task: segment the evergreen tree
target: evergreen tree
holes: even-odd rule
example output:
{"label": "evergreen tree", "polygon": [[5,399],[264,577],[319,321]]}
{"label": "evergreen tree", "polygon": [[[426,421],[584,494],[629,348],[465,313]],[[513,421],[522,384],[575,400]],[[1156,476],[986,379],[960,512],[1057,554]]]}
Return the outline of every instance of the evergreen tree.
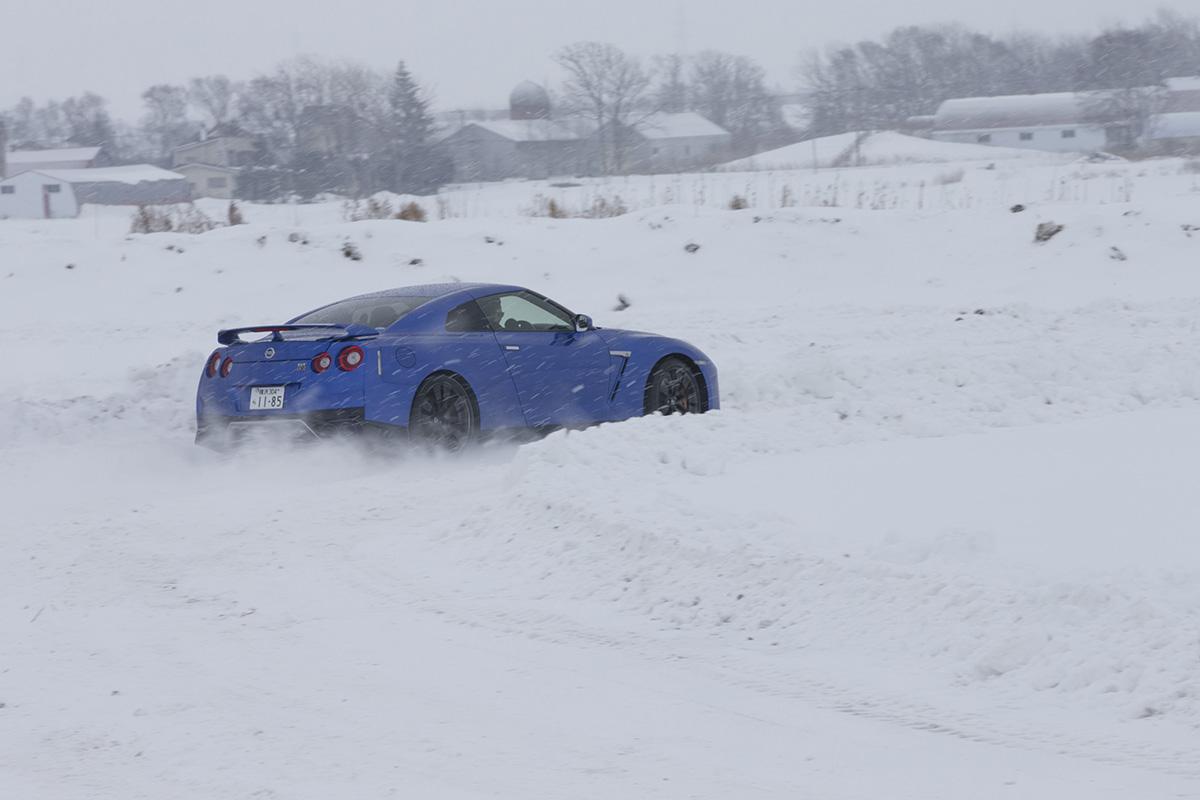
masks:
{"label": "evergreen tree", "polygon": [[430,111],[430,101],[402,60],[395,71],[389,94],[392,158],[396,189],[403,192],[421,194],[435,190],[445,179],[446,170],[444,160],[433,145],[435,121]]}

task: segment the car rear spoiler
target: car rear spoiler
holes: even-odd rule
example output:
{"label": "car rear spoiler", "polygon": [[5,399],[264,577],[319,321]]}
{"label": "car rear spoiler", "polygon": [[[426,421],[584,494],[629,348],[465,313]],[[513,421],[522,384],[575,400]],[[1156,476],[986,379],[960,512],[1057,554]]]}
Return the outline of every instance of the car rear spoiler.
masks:
{"label": "car rear spoiler", "polygon": [[328,334],[328,338],[336,341],[379,336],[379,331],[374,328],[358,324],[343,325],[329,324],[283,324],[275,325],[256,326],[225,329],[218,332],[217,339],[221,345],[230,345],[240,342],[242,335],[249,333],[272,334],[272,341],[283,341],[283,332],[310,331],[316,334]]}

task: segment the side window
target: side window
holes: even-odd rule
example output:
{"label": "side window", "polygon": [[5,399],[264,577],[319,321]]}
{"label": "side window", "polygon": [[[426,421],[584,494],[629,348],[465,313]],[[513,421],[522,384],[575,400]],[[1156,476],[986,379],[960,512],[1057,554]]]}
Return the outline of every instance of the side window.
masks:
{"label": "side window", "polygon": [[491,327],[487,318],[477,303],[471,300],[453,309],[448,313],[445,326],[447,332],[477,332],[490,331]]}
{"label": "side window", "polygon": [[47,184],[43,186],[45,192],[50,193],[61,193],[61,185],[57,184]]}
{"label": "side window", "polygon": [[492,328],[497,331],[556,332],[569,332],[575,330],[573,322],[567,312],[542,298],[527,292],[496,295],[480,299],[479,304]]}
{"label": "side window", "polygon": [[15,194],[15,186],[10,185],[8,186],[0,186],[0,194],[4,194],[8,195]]}

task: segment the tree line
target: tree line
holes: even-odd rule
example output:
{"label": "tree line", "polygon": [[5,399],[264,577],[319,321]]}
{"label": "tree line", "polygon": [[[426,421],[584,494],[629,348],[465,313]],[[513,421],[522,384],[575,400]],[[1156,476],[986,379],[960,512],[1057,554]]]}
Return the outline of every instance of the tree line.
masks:
{"label": "tree line", "polygon": [[811,132],[816,135],[897,127],[916,116],[932,115],[947,98],[1160,87],[1167,78],[1200,75],[1200,19],[1162,10],[1139,26],[1110,28],[1094,36],[1051,36],[1023,32],[995,38],[957,25],[897,28],[878,41],[866,41],[808,54],[802,61],[800,77],[806,96]]}
{"label": "tree line", "polygon": [[[749,57],[716,51],[640,58],[609,44],[581,41],[552,55],[565,78],[553,91],[557,114],[587,120],[598,134],[598,168],[605,173],[625,172],[630,133],[653,113],[695,111],[732,133],[732,159],[812,136],[901,126],[911,117],[932,114],[943,100],[957,97],[1157,86],[1170,76],[1200,75],[1200,19],[1161,11],[1139,26],[1108,29],[1092,37],[1025,33],[996,37],[956,25],[899,27],[878,40],[834,47],[803,55],[789,105],[802,107],[806,123],[783,119],[782,89],[770,85],[762,66]],[[133,123],[112,118],[105,99],[93,93],[39,104],[27,97],[0,114],[8,125],[10,142],[17,147],[103,146],[118,163],[149,162],[170,166],[176,147],[202,139],[206,132],[243,131],[258,143],[254,158],[240,166],[239,186],[249,199],[270,199],[289,194],[312,196],[326,192],[363,196],[382,189],[427,193],[449,180],[454,168],[437,141],[449,130],[433,112],[433,99],[402,61],[390,75],[351,61],[298,57],[245,81],[218,75],[196,77],[183,84],[156,84],[142,92],[143,114]]]}

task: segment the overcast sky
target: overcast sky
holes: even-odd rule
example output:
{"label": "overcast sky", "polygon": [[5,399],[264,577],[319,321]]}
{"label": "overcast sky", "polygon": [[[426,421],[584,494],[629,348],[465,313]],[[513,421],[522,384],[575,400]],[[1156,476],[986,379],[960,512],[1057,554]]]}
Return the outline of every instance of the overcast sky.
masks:
{"label": "overcast sky", "polygon": [[[92,90],[109,98],[116,115],[131,119],[140,113],[139,93],[153,82],[179,82],[197,74],[224,73],[239,79],[269,69],[274,63],[300,53],[352,58],[388,69],[401,57],[436,94],[438,107],[504,107],[510,88],[524,78],[553,83],[558,77],[548,56],[560,45],[583,39],[606,40],[640,54],[715,47],[755,57],[768,69],[772,82],[791,89],[799,51],[807,48],[874,37],[897,25],[955,21],[995,33],[1023,30],[1095,32],[1105,25],[1144,20],[1148,4],[1133,0],[689,0],[251,0],[0,0],[0,106],[7,107],[25,94],[42,101]],[[1185,11],[1200,8],[1199,0],[1167,1],[1156,5]]]}

